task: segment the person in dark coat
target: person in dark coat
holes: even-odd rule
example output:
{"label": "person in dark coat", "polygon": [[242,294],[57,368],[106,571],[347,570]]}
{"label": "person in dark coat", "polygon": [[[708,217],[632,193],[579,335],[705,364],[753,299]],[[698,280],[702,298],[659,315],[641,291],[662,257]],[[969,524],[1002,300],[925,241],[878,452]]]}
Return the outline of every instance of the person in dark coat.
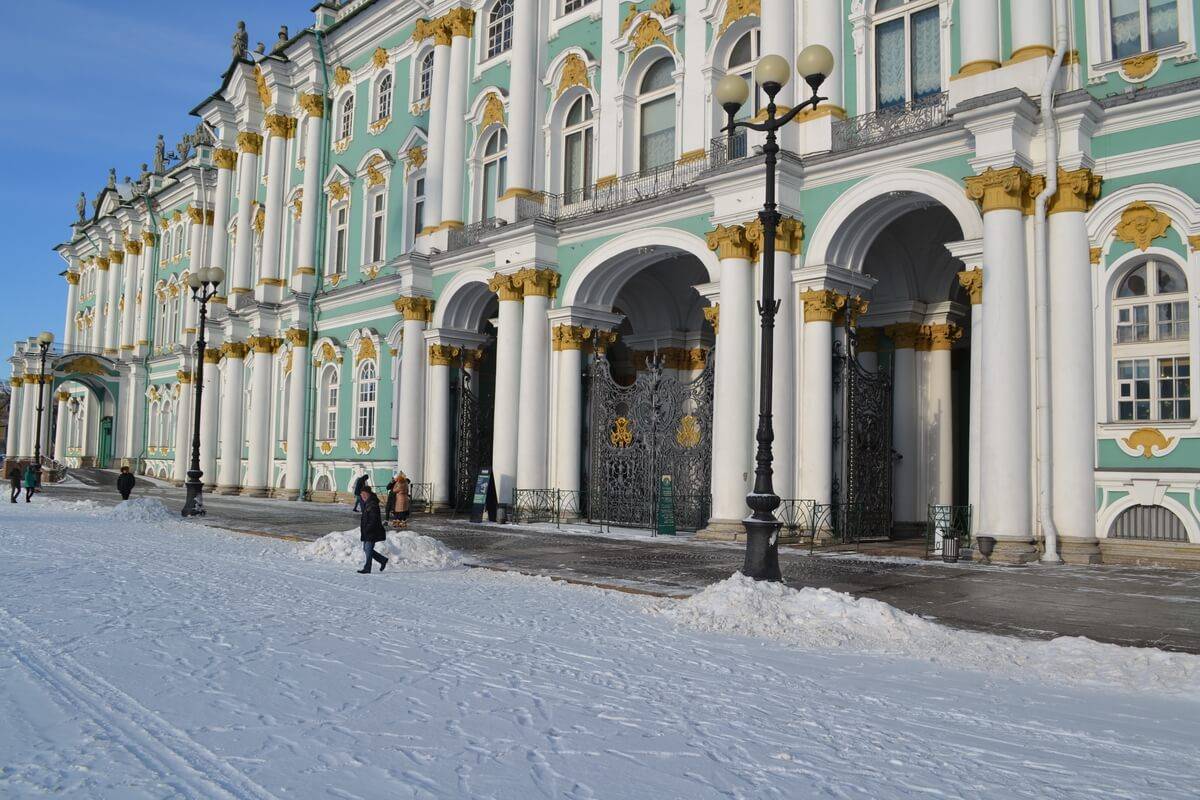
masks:
{"label": "person in dark coat", "polygon": [[37,485],[38,481],[38,468],[33,464],[28,464],[25,470],[24,475],[25,502],[29,503]]}
{"label": "person in dark coat", "polygon": [[386,532],[383,524],[379,499],[377,495],[368,488],[364,487],[359,493],[362,509],[360,520],[360,536],[366,561],[363,568],[357,572],[361,574],[370,574],[373,560],[380,564],[380,572],[384,571],[389,560],[374,550],[375,543],[386,539]]}
{"label": "person in dark coat", "polygon": [[355,496],[354,512],[361,512],[362,508],[361,494],[364,488],[369,489],[369,477],[365,472],[357,479],[353,485],[353,492]]}
{"label": "person in dark coat", "polygon": [[20,468],[14,464],[7,475],[10,482],[11,490],[11,502],[16,503],[21,491],[22,475]]}
{"label": "person in dark coat", "polygon": [[120,474],[117,480],[117,488],[123,500],[128,500],[135,485],[135,479],[128,466],[121,467]]}

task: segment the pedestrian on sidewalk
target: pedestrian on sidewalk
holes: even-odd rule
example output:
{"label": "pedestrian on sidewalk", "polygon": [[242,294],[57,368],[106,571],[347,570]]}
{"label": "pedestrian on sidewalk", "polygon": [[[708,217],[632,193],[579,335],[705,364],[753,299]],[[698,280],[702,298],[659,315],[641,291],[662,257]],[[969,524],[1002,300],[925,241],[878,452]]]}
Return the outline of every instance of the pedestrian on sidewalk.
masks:
{"label": "pedestrian on sidewalk", "polygon": [[120,474],[117,480],[117,488],[123,500],[128,500],[135,485],[135,479],[128,466],[122,466],[120,470]]}
{"label": "pedestrian on sidewalk", "polygon": [[361,494],[364,488],[370,490],[368,474],[364,473],[357,479],[353,485],[353,492],[355,497],[354,512],[358,513],[362,511],[362,507]]}
{"label": "pedestrian on sidewalk", "polygon": [[384,571],[389,560],[374,550],[375,543],[386,540],[386,533],[382,519],[379,498],[369,487],[363,487],[359,493],[362,509],[360,520],[360,535],[366,560],[363,568],[357,572],[361,574],[370,574],[373,560],[380,564],[380,572]]}
{"label": "pedestrian on sidewalk", "polygon": [[388,485],[387,512],[387,519],[395,521],[395,527],[406,528],[411,507],[411,482],[401,470]]}
{"label": "pedestrian on sidewalk", "polygon": [[25,503],[29,503],[37,485],[38,481],[38,472],[37,466],[31,463],[26,467],[24,475]]}
{"label": "pedestrian on sidewalk", "polygon": [[21,491],[22,475],[20,468],[14,464],[11,468],[8,474],[8,478],[11,486],[11,502],[16,503]]}

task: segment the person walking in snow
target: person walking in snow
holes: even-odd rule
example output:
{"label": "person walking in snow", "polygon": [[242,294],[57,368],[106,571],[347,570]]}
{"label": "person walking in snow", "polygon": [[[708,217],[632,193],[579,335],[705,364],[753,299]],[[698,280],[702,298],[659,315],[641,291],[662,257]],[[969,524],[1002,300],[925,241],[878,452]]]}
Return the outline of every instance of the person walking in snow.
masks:
{"label": "person walking in snow", "polygon": [[11,489],[11,502],[16,503],[21,491],[22,475],[20,468],[14,464],[8,473]]}
{"label": "person walking in snow", "polygon": [[361,494],[364,488],[370,490],[368,474],[364,473],[356,480],[353,486],[353,492],[355,496],[355,502],[353,510],[355,513],[362,512],[362,507]]}
{"label": "person walking in snow", "polygon": [[365,557],[364,567],[357,572],[361,574],[370,574],[373,560],[380,564],[380,572],[384,571],[389,559],[374,551],[375,543],[386,540],[386,533],[382,519],[379,498],[369,487],[363,487],[359,493],[359,497],[362,507],[362,511],[360,519],[360,539],[362,543]]}
{"label": "person walking in snow", "polygon": [[24,479],[25,499],[26,503],[31,502],[31,497],[35,490],[38,480],[38,468],[32,463],[26,466],[24,474]]}
{"label": "person walking in snow", "polygon": [[120,470],[120,474],[117,480],[117,488],[123,500],[128,500],[135,485],[135,479],[128,466],[122,466]]}

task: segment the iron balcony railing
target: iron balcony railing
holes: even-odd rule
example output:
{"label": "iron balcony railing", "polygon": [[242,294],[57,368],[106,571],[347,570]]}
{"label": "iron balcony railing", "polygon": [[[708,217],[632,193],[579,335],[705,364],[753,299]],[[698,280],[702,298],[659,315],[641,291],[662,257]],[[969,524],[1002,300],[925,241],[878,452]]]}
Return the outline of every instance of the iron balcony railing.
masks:
{"label": "iron balcony railing", "polygon": [[941,127],[948,122],[948,94],[944,92],[901,105],[882,109],[854,117],[834,121],[832,131],[832,151],[836,152],[852,150],[882,144],[904,136]]}
{"label": "iron balcony railing", "polygon": [[474,246],[479,243],[481,237],[488,232],[498,229],[505,224],[504,220],[494,217],[490,217],[460,228],[454,228],[449,231],[447,242],[447,251],[463,249]]}

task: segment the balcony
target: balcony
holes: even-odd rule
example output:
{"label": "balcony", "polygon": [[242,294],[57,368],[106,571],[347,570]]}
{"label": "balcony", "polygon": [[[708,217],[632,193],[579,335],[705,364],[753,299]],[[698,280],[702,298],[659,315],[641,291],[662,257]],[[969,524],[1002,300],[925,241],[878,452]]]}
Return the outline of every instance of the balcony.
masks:
{"label": "balcony", "polygon": [[832,151],[836,153],[882,145],[907,136],[938,128],[948,123],[948,93],[944,92],[899,106],[887,108],[850,118],[835,121],[832,130]]}

